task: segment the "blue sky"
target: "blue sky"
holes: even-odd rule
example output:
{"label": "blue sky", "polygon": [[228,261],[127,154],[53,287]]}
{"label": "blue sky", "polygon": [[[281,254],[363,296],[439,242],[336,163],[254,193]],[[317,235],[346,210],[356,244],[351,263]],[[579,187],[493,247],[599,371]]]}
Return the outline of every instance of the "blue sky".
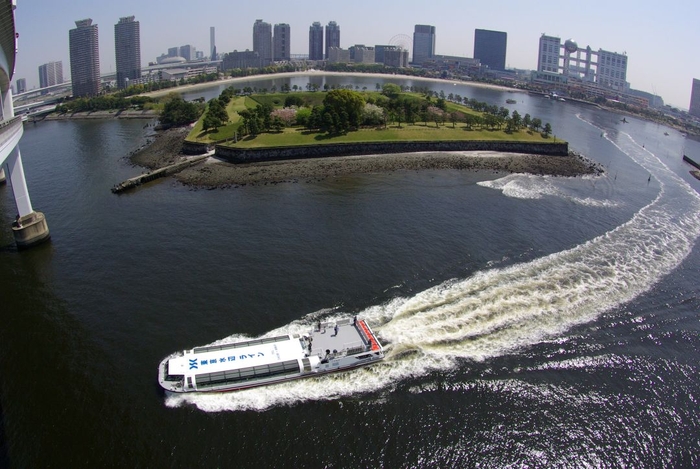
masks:
{"label": "blue sky", "polygon": [[334,19],[341,27],[341,46],[385,44],[398,34],[412,35],[414,24],[436,25],[436,50],[437,54],[473,56],[474,29],[490,29],[508,32],[507,67],[536,69],[538,41],[542,33],[576,40],[580,45],[628,54],[628,80],[634,88],[659,93],[667,103],[687,108],[689,104],[692,78],[700,78],[700,62],[697,58],[697,48],[700,44],[700,1],[593,1],[528,2],[513,0],[467,1],[448,0],[388,2],[357,0],[347,2],[285,1],[235,2],[231,0],[120,0],[107,2],[98,0],[17,0],[16,27],[20,35],[18,61],[14,78],[26,78],[29,89],[38,85],[38,65],[52,61],[63,60],[64,77],[69,77],[68,31],[75,27],[75,20],[90,17],[99,27],[100,57],[102,73],[114,71],[114,25],[120,17],[134,15],[140,23],[142,60],[144,66],[171,47],[190,44],[209,54],[209,26],[216,27],[217,52],[252,49],[252,24],[259,18],[272,24],[287,23],[291,24],[292,53],[308,53],[308,28],[314,20],[325,24]]}

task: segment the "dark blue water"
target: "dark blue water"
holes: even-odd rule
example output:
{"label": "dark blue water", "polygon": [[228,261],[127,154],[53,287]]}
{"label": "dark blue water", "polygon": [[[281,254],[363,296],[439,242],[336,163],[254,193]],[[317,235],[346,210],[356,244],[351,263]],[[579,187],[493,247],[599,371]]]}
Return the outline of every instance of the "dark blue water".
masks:
{"label": "dark blue water", "polygon": [[[700,355],[699,290],[700,182],[690,176],[681,154],[700,155],[700,145],[667,128],[600,111],[537,97],[433,82],[431,87],[497,103],[516,95],[518,112],[543,118],[573,148],[607,166],[605,177],[571,179],[483,172],[429,171],[349,176],[320,182],[194,192],[167,178],[120,197],[109,192],[111,185],[139,172],[123,156],[143,143],[144,122],[47,122],[27,127],[20,145],[34,207],[47,215],[52,243],[17,253],[9,227],[16,211],[9,186],[0,188],[0,328],[0,466],[23,467],[233,467],[581,467],[694,467],[700,457],[697,401],[700,391],[697,362]],[[235,393],[167,399],[156,388],[157,362],[176,350],[237,337],[303,329],[318,319],[354,315],[366,316],[387,345],[388,357],[382,364],[346,374]],[[377,78],[326,78],[373,89]],[[293,78],[300,86],[315,78]]]}

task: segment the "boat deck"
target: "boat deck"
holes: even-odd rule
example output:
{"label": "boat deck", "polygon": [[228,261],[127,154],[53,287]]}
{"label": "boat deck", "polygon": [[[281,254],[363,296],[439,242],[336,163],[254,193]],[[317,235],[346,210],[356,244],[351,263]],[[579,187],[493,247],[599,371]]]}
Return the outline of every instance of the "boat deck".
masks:
{"label": "boat deck", "polygon": [[335,322],[318,323],[316,327],[309,335],[311,342],[311,352],[307,355],[316,355],[323,359],[329,354],[340,352],[345,350],[349,353],[372,350],[379,350],[379,345],[364,320],[358,320],[348,319]]}

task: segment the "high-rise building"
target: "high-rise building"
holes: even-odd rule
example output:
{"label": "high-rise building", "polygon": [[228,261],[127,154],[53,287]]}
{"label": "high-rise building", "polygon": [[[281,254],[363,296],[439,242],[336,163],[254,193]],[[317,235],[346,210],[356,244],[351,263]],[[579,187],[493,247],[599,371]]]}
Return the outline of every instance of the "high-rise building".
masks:
{"label": "high-rise building", "polygon": [[415,25],[413,37],[413,50],[412,63],[419,65],[435,55],[435,50],[436,30],[435,26],[425,25]]}
{"label": "high-rise building", "polygon": [[505,70],[506,60],[507,36],[506,32],[476,29],[475,33],[473,58],[479,59],[481,64],[489,67],[489,69],[502,71]]}
{"label": "high-rise building", "polygon": [[56,85],[63,83],[63,74],[62,61],[55,62],[50,62],[46,64],[40,65],[38,69],[40,88]]}
{"label": "high-rise building", "polygon": [[177,47],[170,47],[172,48],[168,48],[167,58],[168,57],[178,57],[179,55],[179,48]]}
{"label": "high-rise building", "polygon": [[17,94],[23,93],[26,92],[26,79],[24,78],[20,78],[16,80]]}
{"label": "high-rise building", "polygon": [[627,55],[606,51],[600,49],[598,52],[598,64],[596,78],[596,82],[601,85],[623,92],[629,90],[629,83],[626,82],[627,60]]}
{"label": "high-rise building", "polygon": [[131,80],[137,80],[141,78],[140,34],[140,23],[134,20],[134,16],[120,18],[118,23],[114,25],[115,43],[116,67],[117,87],[121,89],[126,87]]}
{"label": "high-rise building", "polygon": [[335,47],[340,48],[340,26],[334,21],[330,21],[325,28],[325,58],[329,58],[328,53],[330,47]]}
{"label": "high-rise building", "polygon": [[540,38],[539,43],[538,62],[538,66],[537,70],[540,72],[549,72],[558,73],[559,67],[561,43],[561,39],[558,37],[547,36],[543,34]]}
{"label": "high-rise building", "polygon": [[191,61],[196,59],[196,49],[194,46],[187,44],[189,45],[184,45],[179,47],[178,51],[178,55],[181,57],[185,58],[187,61]]}
{"label": "high-rise building", "polygon": [[262,66],[264,67],[270,65],[273,59],[272,28],[270,24],[259,19],[254,23],[253,30],[253,51],[258,53],[260,57]]}
{"label": "high-rise building", "polygon": [[274,25],[273,48],[273,57],[275,61],[286,61],[290,60],[290,25],[285,23],[283,23]]}
{"label": "high-rise building", "polygon": [[689,109],[690,114],[696,117],[700,117],[700,80],[694,78],[692,84],[691,97]]}
{"label": "high-rise building", "polygon": [[76,28],[69,31],[69,44],[72,91],[74,97],[85,96],[94,96],[99,94],[101,90],[99,55],[98,30],[98,26],[92,23],[92,19],[87,19],[76,21]]}
{"label": "high-rise building", "polygon": [[216,55],[215,34],[215,27],[211,26],[213,27],[210,27],[210,60],[216,60]]}
{"label": "high-rise building", "polygon": [[310,26],[309,33],[309,60],[323,60],[324,58],[323,27],[320,22],[315,22]]}

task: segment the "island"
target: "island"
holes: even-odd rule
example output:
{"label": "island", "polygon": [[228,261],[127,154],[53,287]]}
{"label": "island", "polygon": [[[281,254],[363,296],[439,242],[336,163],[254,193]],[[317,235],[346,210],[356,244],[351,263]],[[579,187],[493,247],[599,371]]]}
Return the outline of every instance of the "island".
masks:
{"label": "island", "polygon": [[[134,154],[132,162],[156,169],[183,157],[174,155],[179,140],[184,154],[201,154],[215,148],[215,161],[184,168],[175,178],[191,187],[236,187],[241,185],[307,181],[358,173],[429,169],[486,170],[570,176],[601,173],[601,166],[569,151],[567,142],[555,138],[551,125],[527,114],[522,116],[503,107],[418,88],[407,92],[395,84],[386,84],[376,91],[359,90],[343,87],[322,91],[304,91],[280,93],[255,93],[230,87],[206,104],[206,108],[182,142],[185,130],[173,128],[155,139],[154,143]],[[180,103],[169,107],[180,109]],[[181,98],[171,96],[173,102]]]}

